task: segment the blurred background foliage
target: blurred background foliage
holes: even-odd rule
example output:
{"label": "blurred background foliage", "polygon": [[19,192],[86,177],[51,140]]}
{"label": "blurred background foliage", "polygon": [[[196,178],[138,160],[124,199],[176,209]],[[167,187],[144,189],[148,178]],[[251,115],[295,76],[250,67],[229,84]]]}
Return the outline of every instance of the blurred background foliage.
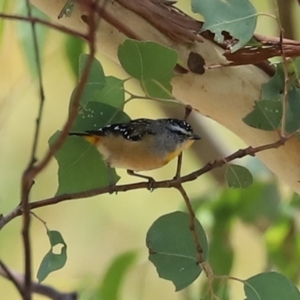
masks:
{"label": "blurred background foliage", "polygon": [[[115,195],[106,195],[54,205],[34,211],[46,222],[49,229],[61,231],[68,248],[68,261],[64,268],[50,275],[44,282],[64,291],[80,290],[82,299],[131,299],[189,299],[199,299],[199,291],[203,290],[202,279],[198,280],[190,287],[175,294],[172,283],[159,279],[154,267],[148,260],[148,251],[145,245],[146,232],[153,222],[161,215],[178,210],[186,210],[181,196],[174,190],[156,190],[152,193],[139,190]],[[258,160],[252,158],[239,161],[251,170],[255,183],[245,190],[229,189],[224,186],[224,171],[218,170],[185,185],[194,205],[198,218],[207,232],[210,245],[209,259],[216,274],[229,274],[244,279],[262,271],[275,270],[282,272],[296,283],[299,283],[300,258],[299,219],[300,197],[292,193],[283,183],[278,181]],[[30,154],[39,100],[29,24],[0,19],[0,61],[1,69],[0,92],[0,213],[7,214],[20,202],[20,179]],[[43,81],[46,94],[45,109],[42,122],[42,132],[38,147],[39,158],[47,151],[49,137],[62,126],[66,118],[70,96],[78,77],[78,55],[87,49],[80,40],[37,25],[42,61]],[[244,146],[242,142],[229,132],[212,121],[192,114],[191,120],[195,129],[204,138],[184,155],[183,173],[191,172],[210,160],[230,153]],[[20,273],[23,269],[23,254],[21,238],[21,221],[18,217],[0,231],[0,257],[9,266]],[[169,108],[150,101],[136,100],[128,103],[124,109],[131,118],[147,117],[152,119],[167,116],[179,117],[184,115],[183,109]],[[53,159],[51,163],[38,177],[32,191],[32,201],[51,197],[57,191],[57,164]],[[278,0],[282,24],[288,37],[300,39],[299,8],[296,1]],[[49,249],[49,242],[43,225],[33,219],[31,231],[35,274],[44,255]],[[215,284],[221,299],[244,299],[243,285],[234,282]],[[98,52],[97,57],[102,63],[106,76],[112,75],[125,79],[128,75],[117,65]],[[23,1],[1,0],[0,11],[12,14],[25,14]],[[259,17],[257,33],[268,35],[278,35],[275,21],[266,17]],[[11,283],[0,277],[1,298],[6,299],[18,299],[19,295]],[[156,179],[172,178],[175,170],[175,161],[162,169],[148,173]],[[276,8],[273,0],[265,1],[252,1],[258,11],[276,14]],[[133,182],[122,170],[117,170],[122,183]],[[178,5],[189,13],[189,1],[181,0]],[[126,86],[136,92],[140,92],[137,86],[131,83]],[[41,13],[35,9],[34,14],[41,17]],[[33,296],[35,300],[43,299],[39,296]]]}

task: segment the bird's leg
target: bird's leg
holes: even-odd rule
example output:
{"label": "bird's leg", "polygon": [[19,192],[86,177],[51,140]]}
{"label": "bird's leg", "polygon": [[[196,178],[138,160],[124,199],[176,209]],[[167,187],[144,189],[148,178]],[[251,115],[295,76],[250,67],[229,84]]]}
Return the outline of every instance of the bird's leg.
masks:
{"label": "bird's leg", "polygon": [[179,153],[181,154],[178,156],[177,162],[177,166],[175,175],[173,179],[177,179],[176,180],[180,179],[181,175],[182,159],[183,153]]}
{"label": "bird's leg", "polygon": [[107,164],[107,167],[109,179],[109,185],[110,189],[109,193],[111,194],[115,193],[117,194],[116,186],[116,182],[114,180],[113,175],[113,171],[109,164]]}
{"label": "bird's leg", "polygon": [[148,190],[150,190],[152,192],[154,189],[154,185],[155,181],[152,177],[144,175],[138,174],[131,170],[127,170],[128,175],[129,175],[141,178],[147,179],[149,184]]}

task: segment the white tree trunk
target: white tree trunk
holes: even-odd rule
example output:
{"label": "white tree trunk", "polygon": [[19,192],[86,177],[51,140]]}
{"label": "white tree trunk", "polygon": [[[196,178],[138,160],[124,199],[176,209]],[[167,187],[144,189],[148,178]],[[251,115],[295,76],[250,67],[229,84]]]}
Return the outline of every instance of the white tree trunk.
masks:
{"label": "white tree trunk", "polygon": [[[266,144],[278,140],[278,134],[254,129],[243,123],[242,118],[253,109],[254,101],[260,98],[261,84],[269,80],[269,76],[263,71],[252,65],[231,67],[207,70],[203,76],[191,72],[175,77],[172,82],[174,96],[183,102],[190,105],[200,113],[213,119],[226,127],[242,139],[247,145],[256,146]],[[210,41],[204,39],[204,42],[195,42],[188,46],[174,42],[137,14],[123,7],[117,1],[109,2],[105,10],[128,27],[138,36],[145,40],[155,41],[174,49],[178,52],[180,64],[187,69],[186,64],[190,51],[198,53],[204,58],[206,64],[225,62],[222,49]],[[263,152],[258,154],[259,158],[281,179],[291,186],[296,192],[300,193],[300,143],[298,139],[294,138],[287,142],[285,146]],[[77,5],[70,18],[56,19],[66,0],[31,0],[32,3],[62,25],[83,32],[87,32],[87,26],[81,19],[82,12]],[[127,38],[119,30],[102,20],[97,35],[97,50],[102,52],[116,62],[118,45]]]}

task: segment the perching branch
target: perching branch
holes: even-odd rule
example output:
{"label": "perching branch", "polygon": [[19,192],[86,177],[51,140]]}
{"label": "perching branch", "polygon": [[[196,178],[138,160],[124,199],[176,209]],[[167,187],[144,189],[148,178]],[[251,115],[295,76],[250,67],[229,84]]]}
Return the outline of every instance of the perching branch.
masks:
{"label": "perching branch", "polygon": [[[22,200],[20,205],[13,211],[0,219],[0,229],[16,216],[23,215],[23,235],[25,254],[25,277],[18,282],[11,271],[2,266],[5,273],[16,286],[24,299],[31,300],[31,293],[36,288],[31,279],[31,258],[29,233],[30,219],[30,210],[68,200],[83,198],[110,192],[110,187],[54,197],[30,203],[29,198],[32,185],[37,174],[43,170],[55,153],[62,146],[77,115],[80,98],[86,82],[95,52],[96,33],[100,16],[108,23],[103,27],[107,30],[107,24],[125,35],[137,39],[144,39],[149,32],[141,32],[129,22],[122,20],[115,14],[118,9],[131,11],[144,19],[160,32],[163,43],[177,48],[183,62],[182,69],[189,70],[185,63],[191,49],[201,52],[203,47],[207,57],[213,39],[207,34],[205,42],[198,33],[185,28],[176,28],[172,31],[163,25],[173,26],[172,20],[166,19],[170,23],[158,22],[150,15],[153,11],[164,17],[164,12],[159,10],[166,5],[172,7],[172,3],[162,5],[164,1],[144,0],[143,5],[154,10],[141,10],[141,1],[127,0],[128,1],[117,0],[115,5],[116,9],[111,6],[106,9],[105,4],[98,7],[98,1],[85,1],[84,9],[80,15],[82,23],[88,30],[88,35],[80,35],[88,41],[90,49],[90,55],[77,90],[68,119],[57,141],[40,162],[36,163],[36,149],[38,141],[44,98],[41,74],[39,69],[40,93],[40,109],[38,115],[33,147],[29,164],[23,175],[22,186]],[[209,80],[222,73],[220,66],[240,66],[248,64],[258,64],[270,56],[280,54],[286,63],[286,56],[300,55],[299,44],[294,43],[291,49],[281,35],[279,43],[266,42],[264,48],[243,49],[233,54],[226,52],[215,57],[218,69],[207,71],[205,75],[201,76],[191,72],[179,78],[174,78],[174,92],[179,94],[178,98],[182,99],[203,113],[212,116],[234,130],[243,137],[245,132],[250,145],[255,145],[262,140],[266,140],[266,144],[256,147],[254,146],[239,150],[223,159],[218,159],[200,169],[185,176],[180,176],[181,158],[180,156],[175,179],[151,183],[151,188],[175,188],[179,190],[187,205],[191,218],[190,229],[193,234],[197,250],[198,260],[208,277],[212,275],[212,271],[206,268],[202,254],[202,249],[195,230],[195,214],[182,184],[196,179],[202,175],[231,161],[248,155],[253,156],[260,152],[281,147],[289,140],[290,144],[295,142],[294,136],[300,132],[285,137],[285,129],[281,133],[281,138],[275,142],[269,142],[274,139],[275,134],[258,131],[246,126],[239,126],[241,119],[248,111],[258,93],[262,83],[268,78],[266,69],[261,68],[266,74],[261,73],[251,68],[249,73],[259,74],[258,78],[243,76],[243,73],[232,71],[233,68],[227,68],[230,80],[234,77],[238,77],[237,83],[242,83],[242,90],[235,91],[235,99],[242,100],[244,105],[237,106],[235,102],[228,103],[223,97],[212,102],[206,94],[207,99],[199,101],[198,97],[193,97],[193,90],[199,92],[199,84],[189,89],[183,88],[191,81],[196,82],[199,78]],[[208,82],[202,83],[202,88],[207,93],[215,96],[214,100],[220,96],[215,86],[220,87],[221,95],[225,94],[226,100],[226,86],[229,82],[218,79],[212,85]],[[149,184],[145,182],[116,186],[115,190],[119,192],[142,188],[149,188]],[[182,14],[188,25],[196,28],[200,23],[193,20],[186,15]],[[31,17],[28,7],[28,21],[32,24],[33,32],[37,20]],[[278,160],[278,154],[266,159],[273,168],[272,162]],[[35,37],[35,48],[37,64],[40,68],[37,45]],[[294,181],[298,178],[299,174],[296,168],[292,176]],[[287,89],[288,72],[285,72],[285,89]],[[286,148],[287,154],[296,147]],[[187,41],[191,42],[192,46],[185,48]],[[280,164],[277,169],[279,173],[284,166]],[[76,33],[77,30],[68,29],[69,33]],[[52,298],[56,299],[75,299],[75,298]],[[227,61],[223,62],[224,57],[232,62]],[[287,95],[287,90],[285,90],[285,103]],[[71,297],[76,294],[66,294]],[[213,71],[218,73],[208,74]],[[293,159],[288,163],[294,163]],[[245,84],[248,89],[246,93]]]}
{"label": "perching branch", "polygon": [[28,22],[34,24],[38,24],[46,26],[48,28],[54,29],[61,32],[74,36],[79,37],[85,40],[89,37],[81,32],[67,28],[49,21],[44,20],[36,17],[26,17],[24,16],[7,14],[0,12],[0,18],[3,19],[14,21],[19,21]]}
{"label": "perching branch", "polygon": [[[254,156],[260,152],[272,149],[276,149],[284,145],[288,141],[294,138],[299,133],[298,131],[290,135],[281,138],[274,142],[256,147],[252,147],[252,146],[239,150],[224,158],[220,158],[208,163],[203,167],[198,170],[191,173],[190,174],[169,180],[157,181],[152,182],[150,187],[148,182],[132,183],[134,184],[117,185],[113,188],[117,192],[124,192],[132,190],[143,189],[174,188],[183,183],[193,181],[204,174],[216,168],[218,168],[236,159],[242,158],[246,156]],[[88,198],[102,194],[109,194],[111,191],[111,186],[101,188],[97,188],[86,191],[69,194],[65,194],[29,203],[29,209],[31,210],[71,200],[71,201],[84,198]],[[0,231],[9,221],[23,214],[22,207],[18,206],[12,211],[0,219]]]}
{"label": "perching branch", "polygon": [[8,279],[13,283],[16,288],[16,289],[22,297],[23,298],[24,298],[23,287],[22,287],[24,284],[24,280],[21,282],[18,281],[16,277],[16,275],[15,277],[12,270],[10,270],[0,259],[0,275]]}
{"label": "perching branch", "polygon": [[[233,53],[225,50],[226,42],[217,44],[213,39],[213,35],[208,32],[203,32],[199,35],[202,24],[176,8],[173,2],[158,0],[118,0],[108,2],[106,13],[111,17],[97,31],[97,37],[96,42],[100,45],[99,50],[116,62],[118,61],[117,54],[118,47],[124,40],[129,31],[135,36],[150,41],[155,41],[178,51],[180,66],[187,72],[181,76],[175,76],[172,81],[173,95],[187,105],[191,105],[196,111],[215,120],[239,136],[246,144],[254,147],[263,143],[270,143],[278,137],[276,133],[254,129],[245,124],[242,120],[253,108],[254,101],[260,99],[261,86],[269,80],[269,76],[274,74],[274,68],[265,60],[276,55],[281,56],[280,38],[255,35],[255,39],[262,43],[263,47],[246,47]],[[300,145],[297,139],[292,139],[285,146],[271,153],[260,153],[259,158],[280,178],[288,183],[295,191],[300,192],[300,162],[299,157]],[[203,59],[206,66],[215,65],[224,65],[231,63],[240,67],[215,68],[207,71],[202,75],[190,71],[187,62],[191,52],[199,54]],[[81,16],[85,14],[86,5],[76,5],[71,17],[60,19],[58,22],[69,28],[83,33],[87,25],[81,20]],[[30,0],[38,7],[55,20],[57,20],[57,14],[65,4],[65,0],[59,0],[54,2],[50,0]],[[300,56],[300,42],[283,39],[282,47],[286,57]],[[121,20],[121,24],[114,23],[114,19]],[[200,36],[201,41],[197,41]]]}
{"label": "perching branch", "polygon": [[[55,289],[49,286],[35,282],[31,282],[31,288],[32,292],[49,298],[49,299],[56,300],[74,300],[78,299],[77,294],[78,293],[73,292],[69,293],[65,293],[58,291]],[[20,274],[9,268],[0,260],[0,276],[2,276],[6,278],[12,282],[20,293],[22,296],[23,292],[22,287],[24,286],[24,282],[25,280],[24,275]]]}

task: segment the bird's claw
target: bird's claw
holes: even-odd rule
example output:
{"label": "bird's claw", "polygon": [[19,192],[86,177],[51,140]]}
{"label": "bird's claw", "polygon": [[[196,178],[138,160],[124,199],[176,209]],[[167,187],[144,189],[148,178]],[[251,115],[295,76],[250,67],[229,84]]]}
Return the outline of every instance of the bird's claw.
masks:
{"label": "bird's claw", "polygon": [[116,188],[116,184],[114,183],[110,183],[109,186],[109,194],[114,194],[114,192],[117,196],[118,192]]}
{"label": "bird's claw", "polygon": [[151,192],[155,191],[154,190],[154,185],[156,182],[153,178],[149,178],[148,181],[148,185],[147,189]]}

